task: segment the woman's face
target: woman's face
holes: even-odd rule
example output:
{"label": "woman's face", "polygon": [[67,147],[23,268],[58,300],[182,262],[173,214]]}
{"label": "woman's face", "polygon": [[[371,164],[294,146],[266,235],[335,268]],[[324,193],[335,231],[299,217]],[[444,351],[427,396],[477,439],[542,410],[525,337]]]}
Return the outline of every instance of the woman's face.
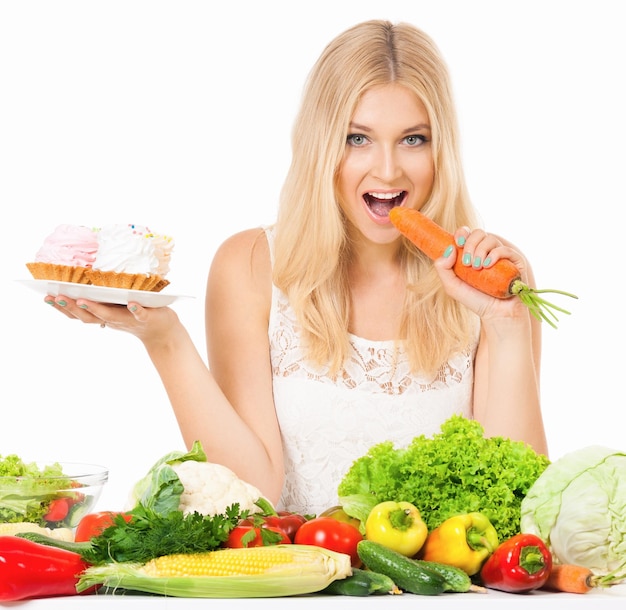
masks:
{"label": "woman's face", "polygon": [[415,94],[402,85],[389,84],[372,88],[363,95],[350,122],[344,157],[339,169],[338,189],[341,207],[349,221],[365,238],[375,242],[388,243],[396,239],[399,234],[388,219],[388,212],[394,206],[402,204],[411,208],[420,209],[429,197],[434,179],[430,126],[425,108]]}

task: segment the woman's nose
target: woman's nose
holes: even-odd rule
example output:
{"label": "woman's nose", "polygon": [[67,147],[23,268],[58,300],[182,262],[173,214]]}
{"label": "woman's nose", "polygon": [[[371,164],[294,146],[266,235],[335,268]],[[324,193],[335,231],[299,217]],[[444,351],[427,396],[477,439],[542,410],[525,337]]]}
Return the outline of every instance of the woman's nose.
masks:
{"label": "woman's nose", "polygon": [[395,150],[390,147],[381,147],[378,152],[373,170],[375,177],[385,181],[390,182],[401,174],[401,167]]}

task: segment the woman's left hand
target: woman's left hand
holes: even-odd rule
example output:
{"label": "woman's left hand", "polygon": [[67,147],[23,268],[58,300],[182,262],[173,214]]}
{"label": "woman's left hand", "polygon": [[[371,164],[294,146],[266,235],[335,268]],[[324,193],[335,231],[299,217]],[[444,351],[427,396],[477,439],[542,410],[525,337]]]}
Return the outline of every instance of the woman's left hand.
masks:
{"label": "woman's left hand", "polygon": [[80,321],[86,324],[97,324],[104,328],[109,328],[124,331],[136,336],[145,344],[165,339],[174,326],[179,323],[177,314],[171,308],[145,308],[138,304],[131,302],[126,305],[120,305],[106,304],[80,299],[75,300],[61,295],[55,297],[48,295],[45,300],[61,313],[70,319]]}
{"label": "woman's left hand", "polygon": [[503,318],[528,318],[528,309],[519,299],[514,297],[503,299],[490,296],[474,288],[458,277],[453,269],[458,256],[462,257],[463,265],[472,266],[479,271],[492,266],[500,259],[509,259],[519,270],[522,281],[528,283],[529,268],[526,259],[514,247],[498,237],[478,229],[471,231],[465,226],[455,231],[455,241],[461,249],[452,249],[452,253],[447,257],[443,256],[436,260],[434,264],[448,295],[465,305],[483,320]]}

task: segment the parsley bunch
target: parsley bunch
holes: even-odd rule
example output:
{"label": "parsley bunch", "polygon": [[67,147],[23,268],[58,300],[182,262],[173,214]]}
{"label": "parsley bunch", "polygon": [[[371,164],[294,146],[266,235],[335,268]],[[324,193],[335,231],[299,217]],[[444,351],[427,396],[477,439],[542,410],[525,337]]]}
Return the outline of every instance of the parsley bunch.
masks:
{"label": "parsley bunch", "polygon": [[339,485],[338,492],[344,510],[361,520],[376,503],[389,500],[412,502],[419,510],[430,531],[449,517],[470,512],[482,512],[495,527],[500,539],[504,540],[520,531],[521,503],[531,486],[549,464],[548,457],[536,453],[528,444],[501,437],[485,438],[482,426],[477,422],[455,414],[441,426],[441,432],[431,437],[417,436],[405,449],[396,449],[391,442],[384,442],[371,447],[368,453],[355,461]]}
{"label": "parsley bunch", "polygon": [[204,552],[214,550],[227,540],[229,534],[242,518],[246,518],[248,511],[240,512],[239,505],[235,504],[226,509],[225,513],[211,516],[195,512],[186,514],[181,511],[172,511],[165,513],[159,513],[140,504],[131,511],[132,518],[128,523],[121,515],[117,515],[112,525],[103,530],[101,534],[84,545],[81,554],[86,561],[94,565],[116,562],[135,562],[144,563],[156,557],[170,554]]}

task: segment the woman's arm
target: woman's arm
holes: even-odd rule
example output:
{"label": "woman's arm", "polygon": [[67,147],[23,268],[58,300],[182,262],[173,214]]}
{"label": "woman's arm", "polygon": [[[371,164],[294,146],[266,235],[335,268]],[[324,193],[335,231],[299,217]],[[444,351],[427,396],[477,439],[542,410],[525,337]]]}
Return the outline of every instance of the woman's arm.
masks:
{"label": "woman's arm", "polygon": [[232,236],[218,249],[209,274],[206,299],[206,323],[210,371],[175,312],[169,308],[150,309],[131,302],[127,307],[56,297],[56,307],[69,317],[79,319],[86,323],[105,323],[108,327],[134,334],[142,341],[163,383],[187,447],[199,439],[209,460],[229,467],[241,478],[256,486],[273,502],[278,501],[283,481],[282,444],[274,407],[268,340],[268,324],[271,294],[271,268],[266,238],[258,229]]}
{"label": "woman's arm", "polygon": [[[474,417],[483,425],[486,436],[503,436],[528,443],[539,453],[547,455],[548,450],[540,403],[541,323],[532,316],[517,296],[506,300],[492,298],[475,290],[457,278],[452,269],[455,253],[447,259],[438,259],[436,265],[448,293],[465,304],[481,317],[480,340],[475,360],[473,409]],[[480,231],[461,231],[467,238],[465,251],[484,260],[489,256],[494,262],[499,258],[508,258],[519,267],[523,282],[534,287],[534,279],[528,262],[510,243]]]}
{"label": "woman's arm", "polygon": [[216,252],[208,278],[206,296],[206,333],[209,364],[207,369],[181,324],[162,341],[159,336],[143,341],[163,381],[175,413],[182,434],[188,447],[199,438],[209,460],[228,466],[242,478],[258,487],[273,502],[278,501],[283,481],[282,444],[274,407],[268,338],[268,324],[271,294],[271,270],[266,238],[257,229],[231,236]]}
{"label": "woman's arm", "polygon": [[475,361],[474,404],[474,416],[483,426],[487,436],[503,436],[529,443],[539,453],[549,455],[540,404],[540,367],[541,335],[540,322],[533,318],[525,324],[515,320],[494,322],[489,320],[482,324],[480,341]]}
{"label": "woman's arm", "polygon": [[272,291],[271,265],[268,242],[262,229],[253,229],[235,235],[225,242],[216,254],[208,279],[206,295],[206,336],[209,365],[214,377],[238,415],[250,430],[242,437],[234,433],[232,441],[237,448],[235,459],[238,473],[250,473],[248,479],[266,493],[270,499],[276,501],[282,489],[284,473],[281,435],[274,406],[268,330]]}

